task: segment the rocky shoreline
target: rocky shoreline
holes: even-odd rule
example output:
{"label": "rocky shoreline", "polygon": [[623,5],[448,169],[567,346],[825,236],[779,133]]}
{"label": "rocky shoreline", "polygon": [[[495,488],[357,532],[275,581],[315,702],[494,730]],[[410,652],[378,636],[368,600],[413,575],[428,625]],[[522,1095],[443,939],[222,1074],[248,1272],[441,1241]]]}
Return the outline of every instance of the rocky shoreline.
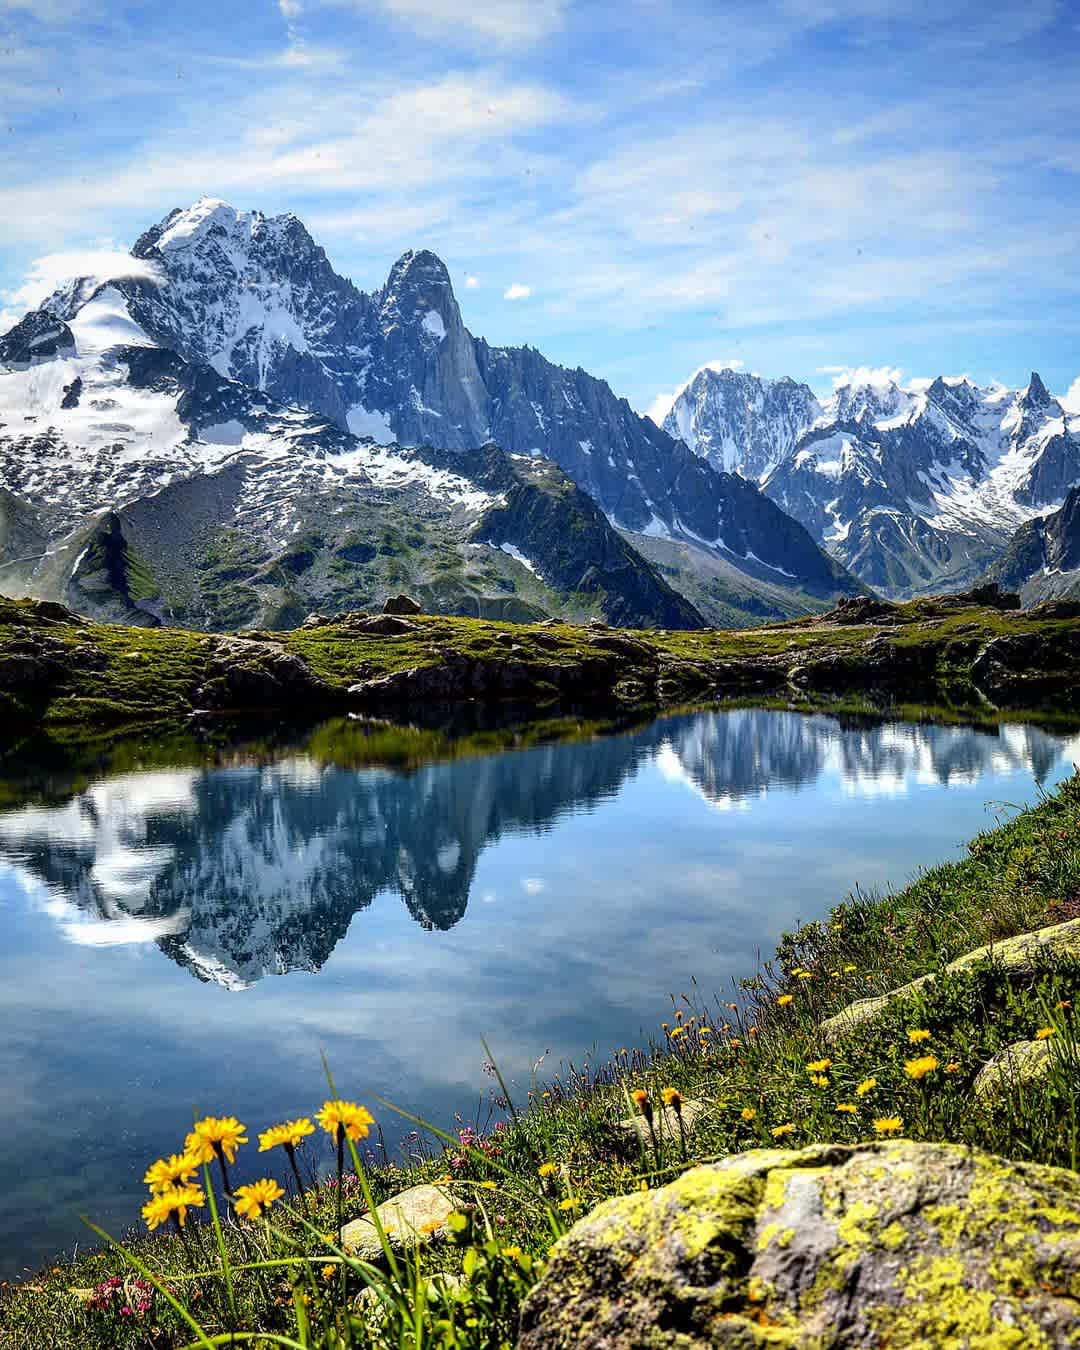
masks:
{"label": "rocky shoreline", "polygon": [[825,702],[854,693],[886,703],[901,698],[964,701],[992,708],[1080,707],[1080,603],[1055,601],[1021,612],[1014,596],[990,588],[899,605],[857,596],[823,615],[751,630],[691,632],[614,630],[600,623],[576,626],[554,621],[519,625],[419,614],[405,596],[389,602],[387,614],[311,615],[300,628],[285,632],[244,632],[222,635],[97,625],[53,602],[0,600],[0,715],[30,724],[115,723],[266,710],[389,714],[431,703],[577,700],[633,709],[748,698]]}

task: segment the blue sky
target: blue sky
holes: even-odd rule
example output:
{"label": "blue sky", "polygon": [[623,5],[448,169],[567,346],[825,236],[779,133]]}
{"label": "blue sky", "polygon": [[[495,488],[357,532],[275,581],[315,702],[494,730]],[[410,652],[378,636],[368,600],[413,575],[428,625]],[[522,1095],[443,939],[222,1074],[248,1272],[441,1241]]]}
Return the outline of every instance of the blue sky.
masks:
{"label": "blue sky", "polygon": [[713,0],[191,0],[180,6],[101,0],[0,0],[1,307],[14,316],[87,252],[124,247],[169,209],[208,194],[271,213],[292,209],[305,220],[338,269],[371,290],[405,247],[433,247],[449,264],[468,327],[498,343],[531,343],[555,360],[603,375],[642,412],[701,365],[719,360],[829,388],[831,367],[899,367],[909,378],[960,373],[1022,385],[1033,367],[1080,406],[1080,10],[1079,0]]}

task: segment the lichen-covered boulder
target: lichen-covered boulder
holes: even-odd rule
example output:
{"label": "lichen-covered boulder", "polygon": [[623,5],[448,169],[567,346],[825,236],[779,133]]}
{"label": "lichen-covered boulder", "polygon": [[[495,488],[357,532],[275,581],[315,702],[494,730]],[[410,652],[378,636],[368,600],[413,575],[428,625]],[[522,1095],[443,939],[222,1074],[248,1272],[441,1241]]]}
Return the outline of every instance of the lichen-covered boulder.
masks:
{"label": "lichen-covered boulder", "polygon": [[[997,969],[1016,979],[1031,978],[1060,958],[1080,959],[1080,919],[1074,919],[982,946],[950,962],[944,969],[944,974],[955,974],[984,962],[992,962]],[[907,998],[935,980],[936,975],[928,974],[879,996],[858,1000],[821,1024],[821,1031],[826,1040],[832,1041],[866,1023],[873,1022],[894,1000]]]}
{"label": "lichen-covered boulder", "polygon": [[689,1171],[666,1188],[605,1201],[556,1244],[545,1273],[523,1308],[519,1345],[522,1350],[740,1347],[873,1348],[966,1347],[970,1350],[1043,1350],[1080,1344],[1080,1176],[1064,1170],[1006,1161],[976,1150],[901,1140],[860,1145],[820,1145],[798,1151],[756,1150]]}
{"label": "lichen-covered boulder", "polygon": [[987,1104],[1002,1099],[1024,1085],[1038,1081],[1048,1073],[1053,1063],[1053,1042],[1047,1039],[1017,1042],[1005,1048],[984,1065],[974,1080],[973,1090],[976,1097]]}
{"label": "lichen-covered boulder", "polygon": [[[447,1219],[456,1207],[453,1195],[447,1187],[427,1184],[406,1189],[377,1207],[379,1222],[392,1248],[396,1251],[404,1251],[444,1237],[447,1232]],[[383,1257],[383,1246],[371,1216],[364,1216],[342,1226],[341,1245],[346,1252],[370,1263]]]}

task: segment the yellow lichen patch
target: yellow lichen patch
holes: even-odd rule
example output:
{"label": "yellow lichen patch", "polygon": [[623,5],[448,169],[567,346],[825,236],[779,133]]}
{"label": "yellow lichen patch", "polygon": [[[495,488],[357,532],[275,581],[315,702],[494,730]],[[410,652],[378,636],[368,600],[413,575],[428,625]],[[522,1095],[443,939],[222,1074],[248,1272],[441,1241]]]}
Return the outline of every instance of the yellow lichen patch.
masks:
{"label": "yellow lichen patch", "polygon": [[893,1220],[878,1234],[878,1242],[888,1250],[897,1250],[903,1245],[907,1238],[907,1232],[900,1220]]}

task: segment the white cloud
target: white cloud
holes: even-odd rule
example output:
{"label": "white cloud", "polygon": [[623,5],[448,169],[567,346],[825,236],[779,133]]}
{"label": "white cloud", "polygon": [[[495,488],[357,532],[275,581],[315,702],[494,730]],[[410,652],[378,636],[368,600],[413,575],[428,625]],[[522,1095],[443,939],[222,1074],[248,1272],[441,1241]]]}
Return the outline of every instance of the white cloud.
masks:
{"label": "white cloud", "polygon": [[282,15],[287,19],[293,19],[299,17],[303,11],[303,6],[300,0],[278,0],[279,9]]}
{"label": "white cloud", "polygon": [[471,274],[466,277],[464,285],[468,289],[473,289],[479,287],[480,283],[477,276]]}
{"label": "white cloud", "polygon": [[521,882],[522,888],[527,894],[532,895],[540,894],[546,889],[546,885],[545,881],[539,878],[528,877],[530,878],[523,878]]}
{"label": "white cloud", "polygon": [[1064,408],[1071,413],[1075,413],[1080,414],[1080,375],[1074,381],[1067,392],[1059,400]]}
{"label": "white cloud", "polygon": [[158,280],[158,272],[151,263],[133,257],[127,252],[115,247],[104,247],[99,249],[61,251],[44,255],[34,260],[24,281],[18,288],[0,294],[6,308],[0,314],[0,324],[7,328],[29,311],[36,308],[61,285],[75,277],[90,277],[97,286],[107,281],[131,278]]}
{"label": "white cloud", "polygon": [[[531,45],[549,35],[561,26],[565,18],[566,0],[484,0],[483,4],[470,0],[375,0],[376,4],[393,18],[407,24],[427,37],[433,28],[445,36],[478,40],[501,47],[519,47]],[[361,10],[370,10],[370,0],[328,0],[328,2]],[[294,0],[278,0],[283,5]]]}
{"label": "white cloud", "polygon": [[528,299],[531,295],[531,287],[515,282],[508,287],[504,293],[504,299],[511,301],[522,299]]}
{"label": "white cloud", "polygon": [[818,373],[831,375],[834,389],[849,385],[858,387],[867,385],[880,388],[886,387],[891,384],[902,385],[904,372],[900,367],[883,366],[877,367],[862,366],[856,367],[831,365],[818,367]]}

